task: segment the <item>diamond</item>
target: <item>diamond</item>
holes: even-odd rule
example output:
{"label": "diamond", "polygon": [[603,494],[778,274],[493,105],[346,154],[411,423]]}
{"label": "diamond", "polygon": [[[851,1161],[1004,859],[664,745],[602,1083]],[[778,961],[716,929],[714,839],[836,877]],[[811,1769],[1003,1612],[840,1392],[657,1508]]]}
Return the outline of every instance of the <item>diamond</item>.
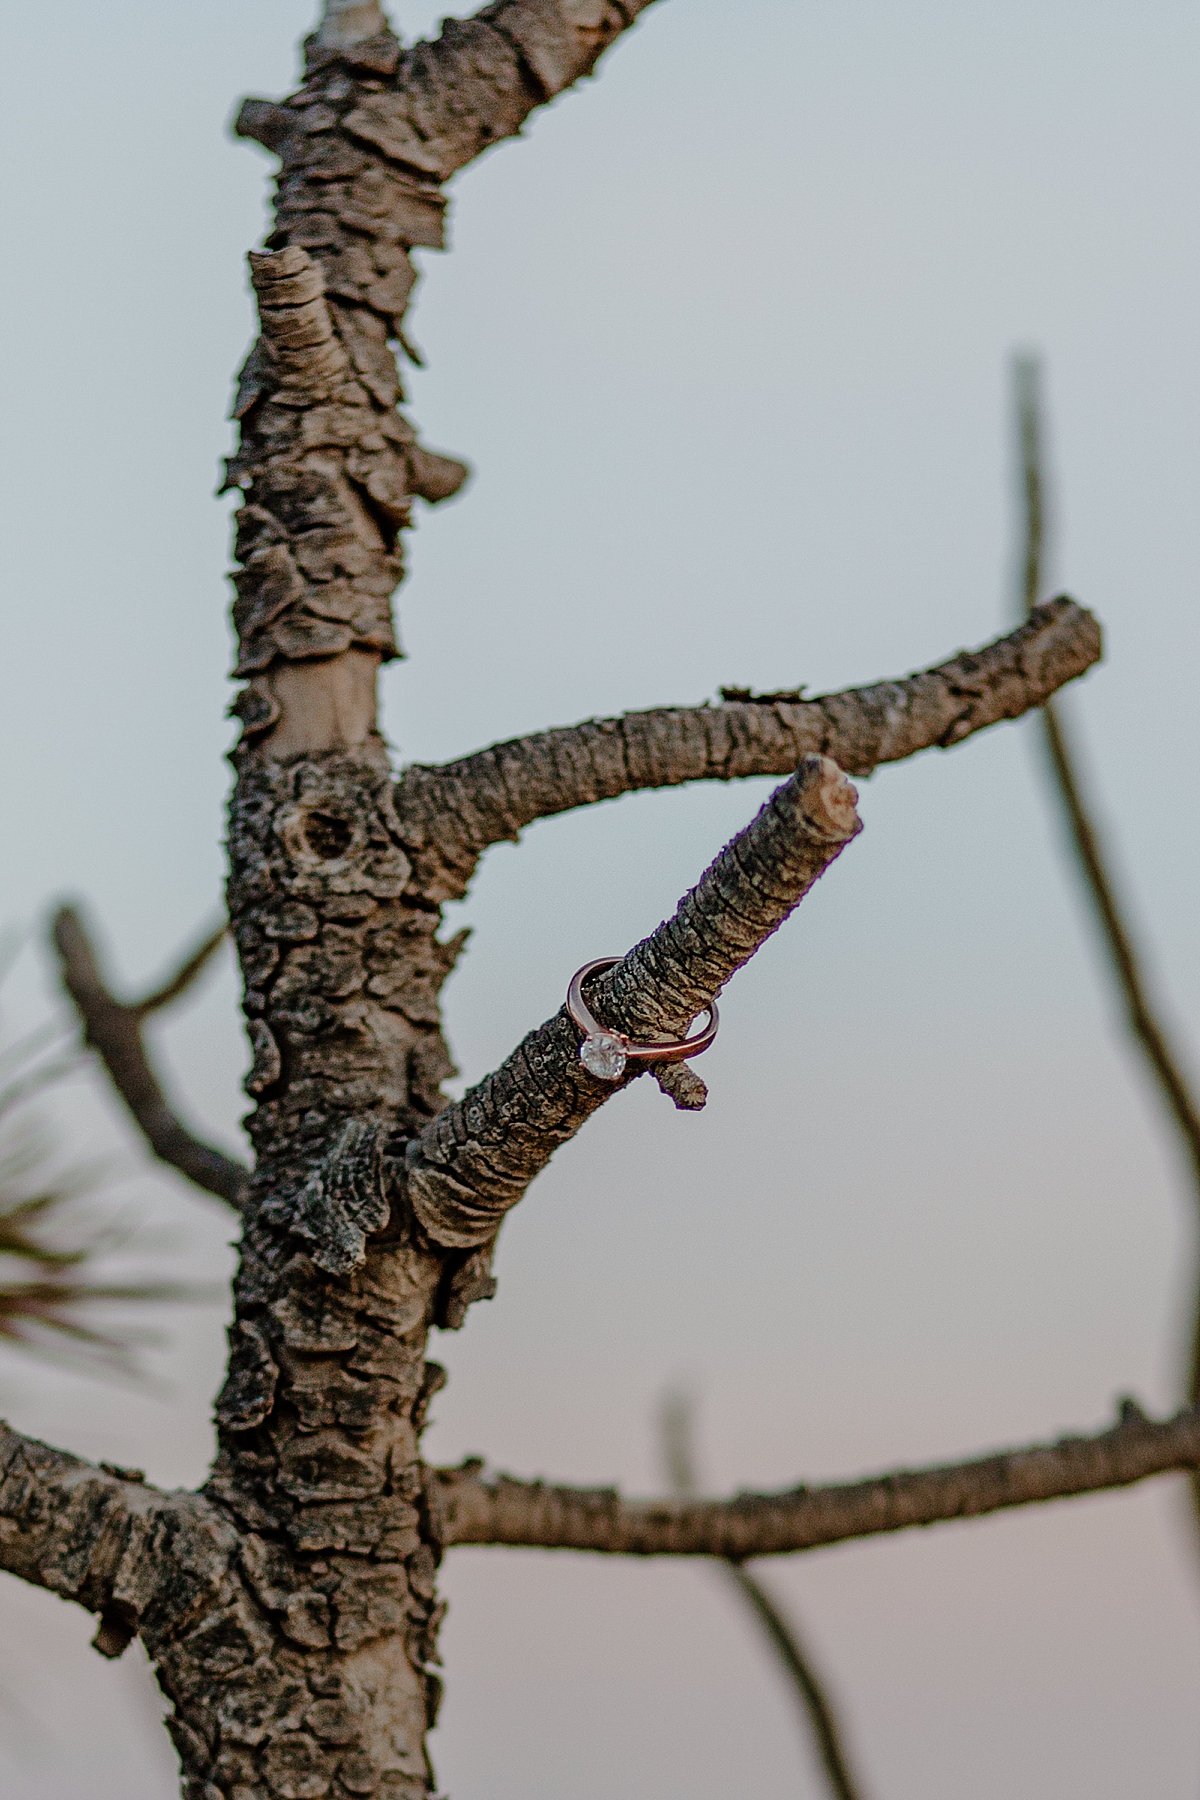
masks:
{"label": "diamond", "polygon": [[601,1032],[587,1035],[583,1040],[579,1049],[580,1059],[589,1072],[599,1079],[609,1082],[618,1081],[626,1068],[627,1056],[623,1045],[615,1036]]}

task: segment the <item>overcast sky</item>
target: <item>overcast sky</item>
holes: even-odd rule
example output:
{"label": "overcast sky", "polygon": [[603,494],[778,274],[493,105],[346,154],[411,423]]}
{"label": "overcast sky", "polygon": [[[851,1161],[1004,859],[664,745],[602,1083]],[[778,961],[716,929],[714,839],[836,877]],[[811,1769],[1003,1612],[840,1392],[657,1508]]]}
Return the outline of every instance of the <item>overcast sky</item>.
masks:
{"label": "overcast sky", "polygon": [[[822,688],[898,674],[993,635],[1012,614],[1009,356],[1028,345],[1046,355],[1056,522],[1052,578],[1100,613],[1109,657],[1067,703],[1176,1019],[1197,1021],[1198,311],[1196,9],[1173,0],[1012,0],[1003,8],[935,0],[661,0],[587,83],[455,184],[450,257],[426,255],[413,329],[429,363],[409,384],[423,435],[476,470],[462,498],[419,521],[399,618],[410,659],[386,673],[386,724],[399,758],[436,759],[545,722],[713,694],[721,683]],[[656,1485],[655,1407],[672,1382],[700,1397],[708,1475],[726,1487],[845,1475],[1099,1424],[1126,1390],[1161,1408],[1178,1399],[1196,1240],[1181,1163],[1115,1022],[1027,723],[884,772],[863,790],[864,835],[729,993],[703,1117],[678,1117],[646,1083],[616,1100],[556,1162],[505,1230],[498,1298],[434,1351],[451,1367],[430,1450],[569,1479]],[[288,91],[308,0],[61,0],[5,19],[5,267],[0,297],[5,633],[0,678],[6,918],[31,929],[64,890],[88,896],[126,981],[147,981],[218,907],[228,731],[227,502],[213,499],[232,376],[251,333],[244,256],[261,234],[269,160],[224,130],[241,94]],[[1200,1572],[1178,1484],[802,1558],[773,1571],[836,1679],[877,1800],[1192,1800],[1200,1780]],[[448,1699],[433,1748],[454,1800],[703,1800],[821,1794],[774,1673],[711,1572],[497,1552],[455,1552],[445,1571]],[[447,996],[463,1076],[477,1077],[556,1004],[575,965],[641,937],[763,797],[753,785],[640,797],[543,826],[493,855],[460,915],[475,935]],[[173,1770],[144,1672],[88,1652],[89,1620],[0,1577],[0,1791],[28,1800],[169,1800]],[[201,1478],[223,1345],[217,1301],[168,1320],[144,1390],[2,1361],[0,1403],[22,1427],[175,1482]],[[149,1170],[95,1082],[80,1080],[40,1109],[73,1155],[102,1154],[145,1261],[224,1281],[230,1228],[217,1209]],[[244,1054],[228,965],[160,1039],[192,1116],[236,1146]],[[34,1024],[55,1002],[35,943],[8,984],[8,1029]],[[407,36],[434,26],[438,9],[406,0],[396,19]]]}

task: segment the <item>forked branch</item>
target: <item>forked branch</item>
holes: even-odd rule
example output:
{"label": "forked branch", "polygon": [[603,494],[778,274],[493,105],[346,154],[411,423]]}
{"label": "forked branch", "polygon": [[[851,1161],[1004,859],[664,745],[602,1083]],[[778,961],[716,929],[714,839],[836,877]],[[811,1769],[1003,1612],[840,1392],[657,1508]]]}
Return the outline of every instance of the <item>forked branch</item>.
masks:
{"label": "forked branch", "polygon": [[154,1154],[206,1191],[239,1209],[248,1173],[239,1162],[198,1138],[182,1121],[166,1095],[147,1048],[142,1027],[146,1018],[181,995],[207,964],[224,938],[224,927],[206,937],[159,988],[139,1002],[124,1003],[112,995],[93,944],[77,909],[66,905],[55,916],[52,929],[63,984],[79,1015],[85,1043],[98,1053],[114,1087]]}
{"label": "forked branch", "polygon": [[499,744],[440,767],[411,766],[399,781],[395,796],[406,835],[426,879],[442,898],[461,897],[484,850],[493,843],[513,839],[533,821],[626,793],[698,781],[784,774],[806,753],[826,754],[853,776],[933,747],[947,747],[994,723],[1022,715],[1093,665],[1101,654],[1101,632],[1093,615],[1065,597],[1035,608],[1027,622],[1005,637],[908,678],[804,700],[801,691],[757,696],[729,689],[720,704],[651,710],[554,729]]}
{"label": "forked branch", "polygon": [[716,1500],[625,1500],[613,1489],[587,1490],[483,1475],[477,1462],[439,1472],[447,1542],[584,1550],[618,1554],[710,1556],[736,1560],[798,1552],[845,1541],[1132,1485],[1159,1474],[1200,1468],[1200,1409],[1191,1408],[1165,1421],[1150,1420],[1132,1403],[1124,1402],[1117,1424],[1095,1435],[1013,1450],[958,1464],[890,1473],[861,1481]]}
{"label": "forked branch", "polygon": [[[590,1002],[601,1021],[637,1040],[660,1040],[680,1034],[786,918],[859,828],[854,790],[833,762],[816,756],[806,758],[745,829],[723,850],[669,919],[593,983]],[[564,1010],[528,1036],[500,1068],[436,1118],[421,1136],[397,1148],[404,1156],[396,1178],[424,1231],[442,1246],[470,1249],[487,1241],[558,1147],[630,1076],[609,1084],[586,1071],[579,1060],[579,1034]]]}

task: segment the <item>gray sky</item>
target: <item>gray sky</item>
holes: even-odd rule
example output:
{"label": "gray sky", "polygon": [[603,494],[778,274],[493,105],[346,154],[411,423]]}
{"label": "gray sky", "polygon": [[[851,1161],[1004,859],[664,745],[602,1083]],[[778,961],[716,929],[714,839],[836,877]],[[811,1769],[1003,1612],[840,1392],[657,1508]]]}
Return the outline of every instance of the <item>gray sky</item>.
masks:
{"label": "gray sky", "polygon": [[[1197,11],[1176,2],[834,5],[830,0],[662,0],[588,83],[457,184],[450,257],[426,256],[414,327],[430,363],[410,384],[425,438],[472,461],[475,481],[415,533],[399,620],[410,658],[385,676],[387,725],[399,756],[435,759],[538,724],[713,693],[721,682],[820,688],[900,673],[995,633],[1012,607],[1006,361],[1023,344],[1046,353],[1059,525],[1053,577],[1099,612],[1109,659],[1069,701],[1177,1018],[1197,1018],[1194,668],[1197,663]],[[727,1487],[847,1474],[1097,1424],[1126,1389],[1161,1407],[1176,1398],[1194,1241],[1180,1168],[1098,979],[1028,726],[884,772],[864,789],[865,834],[730,992],[703,1117],[681,1118],[638,1084],[565,1151],[505,1230],[498,1299],[437,1349],[451,1370],[432,1450],[578,1480],[655,1484],[654,1407],[673,1380],[701,1395],[709,1474]],[[6,266],[0,295],[6,652],[0,674],[6,916],[29,923],[64,889],[89,895],[130,983],[155,973],[217,904],[227,742],[227,503],[212,499],[231,378],[251,332],[243,256],[261,233],[267,160],[222,130],[241,94],[286,92],[310,9],[299,0],[59,1],[6,19]],[[774,1570],[836,1676],[879,1800],[1181,1800],[1197,1791],[1200,1593],[1180,1493],[1175,1486],[808,1557]],[[455,1800],[704,1800],[817,1792],[774,1676],[714,1579],[703,1571],[496,1553],[456,1552],[446,1569],[448,1701],[434,1751]],[[754,785],[637,798],[543,826],[494,854],[461,914],[475,938],[448,995],[463,1075],[474,1078],[555,1005],[574,966],[641,937],[762,797]],[[87,1619],[2,1581],[0,1791],[33,1800],[168,1800],[173,1780],[142,1674],[89,1653]],[[178,1482],[201,1475],[223,1338],[216,1304],[169,1321],[152,1391],[128,1393],[5,1358],[0,1401],[21,1426]],[[224,1218],[145,1166],[95,1086],[78,1082],[47,1109],[77,1153],[105,1150],[148,1253],[213,1279],[228,1269]],[[236,1143],[242,1049],[228,967],[163,1040],[193,1114]],[[12,1026],[41,1017],[49,989],[32,951],[9,989]],[[411,3],[397,14],[406,34],[430,28],[440,9]]]}

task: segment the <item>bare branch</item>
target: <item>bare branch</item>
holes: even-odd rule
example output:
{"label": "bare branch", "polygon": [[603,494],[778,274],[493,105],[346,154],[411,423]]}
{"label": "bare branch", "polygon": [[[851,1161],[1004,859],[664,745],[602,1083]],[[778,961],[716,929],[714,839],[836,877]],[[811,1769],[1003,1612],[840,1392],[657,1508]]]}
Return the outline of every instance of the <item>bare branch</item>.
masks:
{"label": "bare branch", "polygon": [[[591,1000],[598,1017],[635,1039],[661,1040],[681,1033],[785,919],[859,828],[854,790],[831,760],[810,756],[772,796],[753,821],[722,851],[671,917],[593,983]],[[436,1118],[419,1137],[400,1144],[393,1175],[424,1230],[439,1245],[469,1249],[486,1242],[552,1155],[628,1078],[604,1082],[584,1070],[579,1057],[579,1035],[564,1009],[527,1037],[500,1068]]]}
{"label": "bare branch", "polygon": [[1031,616],[1038,604],[1043,584],[1046,534],[1046,493],[1042,458],[1041,379],[1038,359],[1028,356],[1017,356],[1012,364],[1020,490],[1023,517],[1019,551],[1020,565],[1017,579],[1018,611],[1021,616]]}
{"label": "bare branch", "polygon": [[[1200,1090],[1186,1069],[1159,997],[1154,994],[1133,926],[1128,901],[1119,891],[1109,852],[1098,826],[1063,709],[1048,700],[1042,710],[1043,738],[1051,781],[1059,796],[1075,857],[1097,929],[1099,944],[1124,1007],[1130,1032],[1142,1051],[1152,1077],[1180,1139],[1190,1171],[1194,1200],[1200,1209]],[[1048,511],[1044,466],[1041,373],[1037,358],[1021,357],[1014,364],[1014,392],[1019,460],[1020,492],[1023,510],[1018,599],[1022,610],[1032,614],[1042,585]],[[1200,1283],[1198,1279],[1186,1391],[1193,1405],[1200,1401]],[[1200,1525],[1200,1478],[1191,1481],[1192,1509]]]}
{"label": "bare branch", "polygon": [[[727,1560],[721,1572],[749,1609],[792,1689],[803,1724],[812,1735],[834,1800],[863,1800],[864,1791],[852,1769],[843,1728],[824,1679],[818,1672],[810,1651],[803,1645],[794,1621],[789,1619],[763,1583],[743,1564]],[[692,1408],[684,1396],[677,1395],[668,1399],[662,1414],[663,1454],[671,1484],[681,1498],[693,1497],[698,1487],[692,1445]]]}
{"label": "bare branch", "polygon": [[805,700],[799,691],[758,696],[727,689],[721,704],[652,710],[555,729],[496,745],[441,767],[412,766],[397,783],[397,808],[423,874],[443,898],[462,896],[482,852],[492,843],[513,839],[533,821],[625,793],[698,781],[784,773],[806,753],[826,754],[853,776],[933,747],[947,747],[994,723],[1019,716],[1092,666],[1101,654],[1101,634],[1094,616],[1067,598],[1035,608],[1029,621],[1002,639],[904,679]]}
{"label": "bare branch", "polygon": [[53,920],[53,939],[58,953],[63,983],[79,1014],[85,1042],[100,1055],[114,1087],[155,1155],[205,1190],[239,1209],[248,1173],[241,1164],[199,1139],[184,1125],[167,1098],[143,1040],[142,1021],[150,1013],[178,997],[203,968],[221,940],[210,936],[186,959],[177,974],[141,1002],[127,1004],[115,999],[106,982],[93,945],[76,908],[62,907]]}
{"label": "bare branch", "polygon": [[0,1421],[0,1569],[100,1615],[94,1647],[107,1657],[119,1656],[140,1630],[159,1640],[159,1654],[176,1631],[195,1621],[228,1578],[231,1530],[210,1503],[195,1494],[164,1492],[147,1484],[141,1472],[91,1463],[32,1439]]}
{"label": "bare branch", "polygon": [[822,1767],[834,1800],[861,1800],[865,1790],[852,1770],[844,1740],[844,1727],[834,1711],[825,1678],[818,1673],[811,1651],[801,1640],[794,1621],[784,1615],[766,1587],[742,1565],[731,1561],[723,1569],[732,1586],[741,1593],[749,1610],[758,1621],[767,1640],[771,1643],[803,1706],[815,1740]]}
{"label": "bare branch", "polygon": [[767,1494],[740,1494],[727,1500],[625,1500],[613,1489],[587,1490],[498,1477],[486,1480],[476,1462],[439,1472],[447,1544],[496,1544],[621,1554],[709,1556],[738,1560],[803,1551],[850,1540],[1128,1486],[1160,1474],[1200,1468],[1200,1409],[1190,1408],[1165,1421],[1153,1421],[1127,1401],[1116,1424],[1098,1434],[1013,1450],[953,1465],[894,1472],[860,1481]]}
{"label": "bare branch", "polygon": [[707,1088],[703,1079],[688,1061],[651,1064],[650,1073],[660,1089],[672,1102],[677,1109],[683,1111],[701,1111],[707,1102]]}
{"label": "bare branch", "polygon": [[200,975],[224,942],[228,934],[228,925],[222,920],[183,960],[173,973],[168,975],[160,986],[152,990],[140,1000],[130,1005],[130,1009],[143,1019],[168,1006],[183,995]]}
{"label": "bare branch", "polygon": [[[135,1518],[142,1521],[165,1496],[146,1486],[137,1472],[111,1472],[27,1437],[0,1420],[0,1568],[36,1586],[44,1588],[102,1615],[111,1611],[117,1577]],[[98,1639],[97,1648],[108,1648]],[[126,1633],[120,1647],[130,1640]]]}
{"label": "bare branch", "polygon": [[144,1511],[157,1492],[30,1438],[0,1421],[0,1569],[99,1611],[112,1575],[111,1552],[117,1548],[123,1527],[135,1510]]}
{"label": "bare branch", "polygon": [[447,19],[437,40],[418,44],[398,57],[392,89],[363,96],[344,122],[346,130],[396,163],[443,182],[495,142],[516,135],[531,113],[591,72],[602,53],[644,12],[652,0],[495,0],[469,20]]}
{"label": "bare branch", "polygon": [[[1200,1199],[1200,1090],[1187,1074],[1165,1021],[1163,1004],[1152,994],[1143,956],[1130,923],[1130,908],[1117,889],[1110,858],[1097,825],[1062,710],[1048,701],[1042,708],[1044,738],[1052,775],[1061,800],[1084,884],[1117,987],[1125,1003],[1129,1027],[1142,1049],[1191,1163],[1198,1203]],[[1040,587],[1047,512],[1042,469],[1040,380],[1037,362],[1024,358],[1016,364],[1015,377],[1025,516],[1025,549],[1022,572],[1022,600],[1032,616]]]}

